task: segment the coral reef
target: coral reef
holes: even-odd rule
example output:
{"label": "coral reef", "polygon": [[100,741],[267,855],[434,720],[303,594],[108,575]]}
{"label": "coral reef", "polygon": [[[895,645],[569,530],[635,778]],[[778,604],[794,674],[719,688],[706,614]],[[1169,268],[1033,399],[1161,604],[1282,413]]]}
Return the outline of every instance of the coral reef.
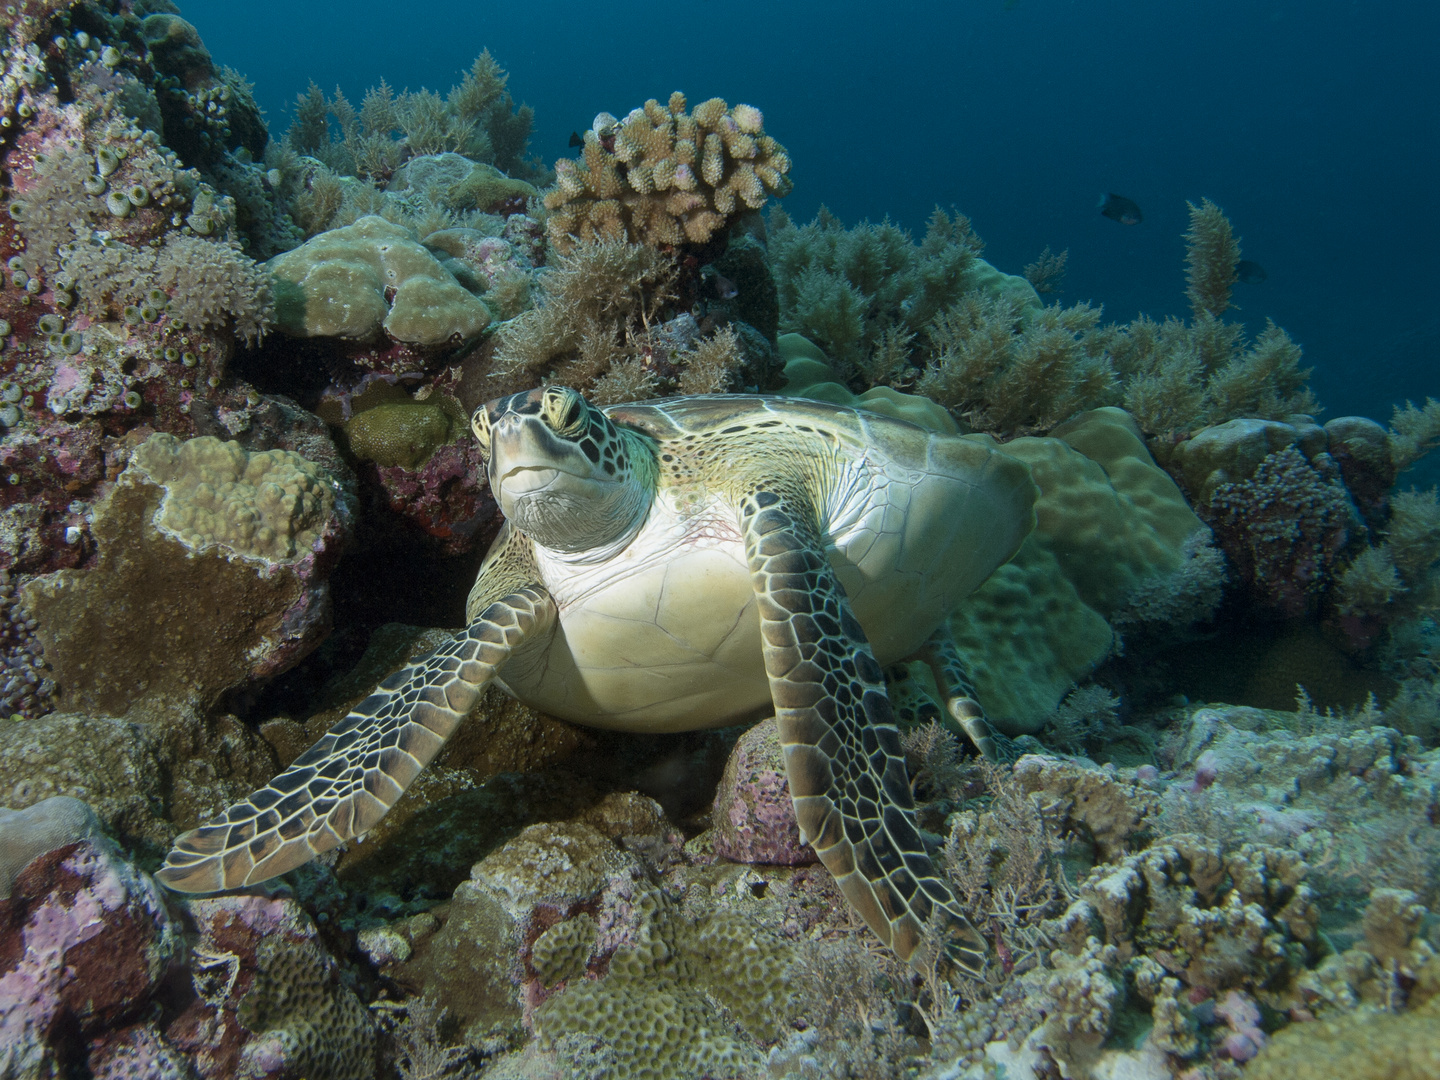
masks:
{"label": "coral reef", "polygon": [[[1067,258],[1048,249],[1019,276],[991,267],[967,218],[937,209],[921,237],[886,221],[845,228],[825,209],[808,226],[756,212],[790,187],[790,160],[750,106],[650,102],[621,120],[602,114],[554,175],[524,156],[531,118],[487,51],[448,95],[375,87],[358,106],[310,87],[283,142],[271,144],[248,82],[210,56],[198,30],[166,3],[46,0],[9,11],[0,92],[5,214],[0,215],[0,971],[0,1075],[209,1078],[656,1076],[1234,1080],[1245,1075],[1431,1075],[1439,984],[1440,845],[1433,827],[1440,798],[1440,496],[1395,482],[1440,442],[1440,403],[1405,404],[1385,426],[1357,416],[1318,423],[1300,348],[1281,328],[1228,323],[1240,249],[1230,222],[1209,199],[1189,209],[1185,318],[1105,325],[1098,305],[1054,305]],[[491,691],[392,812],[363,838],[264,894],[163,901],[147,874],[176,835],[265,783],[402,664],[450,633],[384,622],[457,623],[474,560],[500,523],[466,419],[487,398],[549,381],[577,387],[602,404],[667,394],[774,390],[870,410],[994,445],[1027,465],[1040,491],[1035,532],[951,620],[1006,762],[982,763],[946,728],[927,666],[886,671],[926,842],[991,950],[983,973],[953,978],[928,954],[911,970],[866,947],[836,884],[799,841],[775,728],[630,738],[582,731]],[[1243,638],[1282,624],[1371,681],[1379,698],[1335,712],[1300,692],[1293,711],[1211,703],[1166,676],[1183,663],[1243,664]],[[1262,673],[1291,692],[1283,656]]]}
{"label": "coral reef", "polygon": [[652,99],[620,120],[602,113],[584,136],[581,159],[562,159],[555,164],[555,187],[546,194],[547,232],[553,247],[564,254],[576,241],[625,240],[654,247],[704,244],[740,212],[760,209],[772,195],[783,196],[791,190],[790,160],[784,148],[764,131],[761,111],[746,104],[731,107],[718,97],[704,101],[688,112],[684,94],[673,92],[664,106]]}
{"label": "coral reef", "polygon": [[297,337],[336,337],[367,344],[383,333],[396,342],[414,347],[422,355],[390,364],[390,370],[399,375],[423,366],[423,350],[450,349],[480,335],[490,323],[490,313],[481,300],[464,288],[405,228],[369,215],[348,226],[331,230],[272,260],[268,267],[276,280],[278,328]]}
{"label": "coral reef", "polygon": [[575,243],[539,281],[541,297],[536,307],[515,317],[498,332],[495,358],[498,374],[491,380],[494,393],[504,392],[544,379],[580,389],[596,404],[611,404],[681,392],[710,392],[747,387],[767,388],[775,382],[779,367],[767,343],[745,345],[733,330],[724,327],[702,338],[696,320],[688,314],[664,318],[679,286],[676,260],[655,248],[615,238]]}
{"label": "coral reef", "polygon": [[152,880],[93,840],[79,840],[54,849],[31,862],[18,876],[7,899],[0,900],[0,1039],[0,1075],[19,1077],[53,1075],[86,1067],[87,1052],[104,1057],[103,1046],[130,1025],[144,1021],[181,951],[181,932]]}
{"label": "coral reef", "polygon": [[[130,463],[95,512],[92,529],[100,550],[97,566],[84,570],[66,570],[32,580],[21,591],[55,675],[63,707],[119,716],[146,698],[168,699],[183,708],[212,706],[224,691],[283,670],[304,656],[328,630],[329,597],[325,582],[349,531],[352,511],[331,477],[289,450],[252,453],[210,437],[181,442],[161,433],[135,447]],[[190,611],[202,596],[216,613],[201,636],[190,632]]]}
{"label": "coral reef", "polygon": [[104,836],[99,820],[87,804],[71,796],[55,796],[36,803],[23,810],[10,810],[0,806],[0,900],[7,899],[20,872],[34,859],[53,850],[80,840]]}
{"label": "coral reef", "polygon": [[[289,151],[317,159],[332,173],[357,177],[383,187],[408,159],[442,153],[453,153],[512,174],[527,173],[537,176],[533,165],[522,161],[534,114],[528,106],[516,107],[507,87],[508,75],[486,49],[445,97],[427,90],[396,94],[384,81],[368,90],[357,111],[338,89],[331,100],[313,83],[296,101],[295,118],[284,140]],[[312,233],[350,222],[316,219]],[[478,209],[489,210],[494,203],[478,202]],[[323,197],[312,190],[311,197],[319,202]]]}

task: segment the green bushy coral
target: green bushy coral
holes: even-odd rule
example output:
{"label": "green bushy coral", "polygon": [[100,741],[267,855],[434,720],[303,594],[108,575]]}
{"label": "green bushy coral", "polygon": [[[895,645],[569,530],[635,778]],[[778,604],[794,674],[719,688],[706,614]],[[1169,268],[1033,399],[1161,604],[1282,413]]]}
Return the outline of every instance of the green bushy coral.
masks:
{"label": "green bushy coral", "polygon": [[429,90],[396,94],[384,81],[367,91],[358,111],[339,90],[329,100],[314,82],[296,101],[295,119],[284,140],[295,152],[315,157],[336,173],[385,182],[407,156],[454,152],[512,173],[527,168],[522,161],[533,119],[533,110],[523,105],[517,108],[507,88],[508,76],[486,49],[446,97]]}
{"label": "green bushy coral", "polygon": [[925,236],[917,246],[907,232],[886,220],[877,225],[866,222],[848,230],[824,207],[810,224],[796,227],[782,211],[773,211],[769,220],[769,255],[779,294],[782,331],[802,333],[822,347],[847,379],[858,371],[870,382],[888,382],[900,374],[908,359],[913,335],[921,333],[939,313],[971,290],[1011,299],[1019,310],[1039,306],[1035,291],[1024,279],[1001,274],[978,257],[984,247],[962,214],[949,215],[937,208],[931,217]]}

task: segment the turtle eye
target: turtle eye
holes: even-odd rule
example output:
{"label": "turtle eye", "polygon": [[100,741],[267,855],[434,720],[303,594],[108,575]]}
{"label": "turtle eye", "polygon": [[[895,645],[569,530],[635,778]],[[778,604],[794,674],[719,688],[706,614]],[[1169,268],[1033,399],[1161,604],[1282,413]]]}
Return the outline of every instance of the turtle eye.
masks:
{"label": "turtle eye", "polygon": [[546,390],[543,405],[544,418],[556,433],[563,436],[574,436],[584,429],[585,403],[583,397],[575,390],[563,387],[554,387]]}
{"label": "turtle eye", "polygon": [[477,441],[482,455],[489,457],[491,427],[486,406],[481,406],[472,414],[471,423],[472,431]]}

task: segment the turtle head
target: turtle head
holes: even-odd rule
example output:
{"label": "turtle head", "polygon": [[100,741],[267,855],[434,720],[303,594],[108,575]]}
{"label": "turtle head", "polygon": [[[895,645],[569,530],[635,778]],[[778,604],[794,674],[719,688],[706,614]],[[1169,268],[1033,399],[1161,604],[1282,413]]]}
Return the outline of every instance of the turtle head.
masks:
{"label": "turtle head", "polygon": [[508,521],[544,548],[567,553],[594,551],[629,539],[642,524],[654,491],[654,453],[641,435],[620,428],[573,389],[552,385],[497,399],[478,408],[472,416],[472,428],[486,459],[490,487]]}

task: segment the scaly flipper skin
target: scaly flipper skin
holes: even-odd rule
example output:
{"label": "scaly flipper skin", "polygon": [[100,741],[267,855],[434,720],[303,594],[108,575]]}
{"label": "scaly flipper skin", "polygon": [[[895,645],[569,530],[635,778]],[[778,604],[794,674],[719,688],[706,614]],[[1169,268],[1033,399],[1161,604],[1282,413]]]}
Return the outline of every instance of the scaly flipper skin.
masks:
{"label": "scaly flipper skin", "polygon": [[373,827],[431,760],[470,711],[497,670],[525,638],[552,625],[556,607],[544,588],[529,585],[489,604],[471,624],[444,645],[395,673],[280,775],[215,820],[179,836],[156,878],[178,892],[203,893],[252,885],[292,869]]}
{"label": "scaly flipper skin", "polygon": [[947,627],[942,624],[930,637],[917,655],[917,659],[923,660],[931,669],[950,717],[983,756],[991,762],[1001,761],[1003,737],[997,734],[987,720],[965,663]]}
{"label": "scaly flipper skin", "polygon": [[907,772],[882,675],[812,526],[808,507],[764,489],[741,500],[741,522],[749,567],[759,604],[765,666],[769,678],[792,797],[800,829],[851,904],[886,945],[908,961],[932,926],[943,926],[945,952],[958,967],[977,975],[984,971],[987,944],[962,913],[951,888],[935,868],[918,831]]}

